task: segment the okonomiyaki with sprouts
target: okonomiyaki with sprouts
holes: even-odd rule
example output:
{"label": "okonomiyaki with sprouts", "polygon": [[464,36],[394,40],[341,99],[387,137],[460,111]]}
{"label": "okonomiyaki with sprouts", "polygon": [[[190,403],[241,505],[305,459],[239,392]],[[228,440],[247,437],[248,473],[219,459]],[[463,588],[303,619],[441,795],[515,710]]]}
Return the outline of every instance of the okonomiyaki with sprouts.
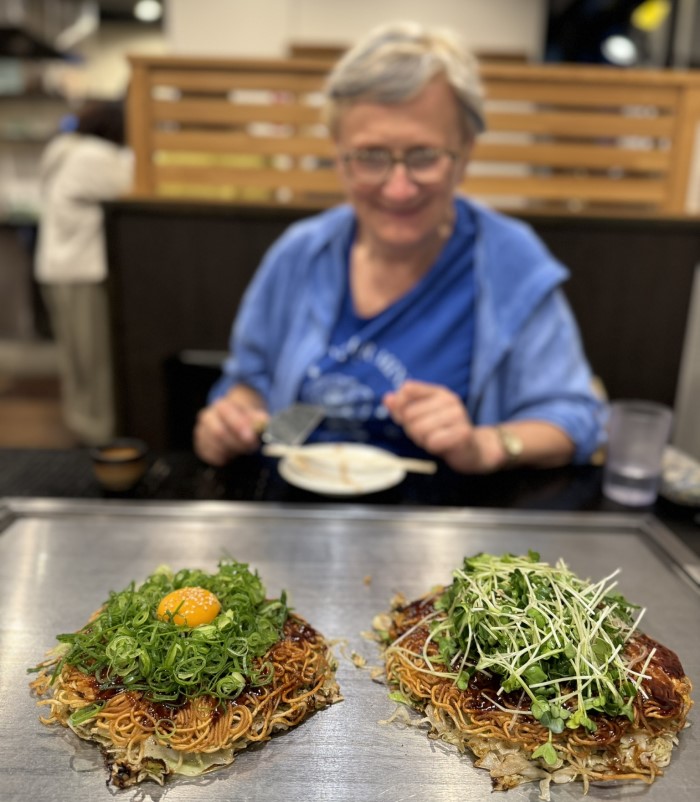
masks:
{"label": "okonomiyaki with sprouts", "polygon": [[639,780],[651,784],[666,768],[692,705],[691,683],[675,653],[638,629],[643,611],[615,591],[617,571],[597,582],[580,579],[561,561],[551,566],[532,551],[526,556],[479,554],[464,560],[463,567],[453,573],[453,583],[410,603],[398,598],[389,613],[377,615],[373,624],[382,642],[386,676],[393,699],[423,713],[430,735],[476,755],[476,766],[489,770],[494,790],[506,790],[527,782],[540,781],[540,798],[549,799],[550,784],[582,781],[584,793],[591,782]]}

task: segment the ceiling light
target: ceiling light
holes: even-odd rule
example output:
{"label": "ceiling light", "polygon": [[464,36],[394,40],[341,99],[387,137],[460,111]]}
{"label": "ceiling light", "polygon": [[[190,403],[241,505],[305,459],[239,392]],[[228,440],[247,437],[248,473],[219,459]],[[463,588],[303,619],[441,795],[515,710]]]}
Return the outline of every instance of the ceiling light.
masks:
{"label": "ceiling light", "polygon": [[156,21],[161,18],[163,11],[162,4],[157,0],[139,0],[134,7],[134,16],[139,20],[145,22],[151,22]]}
{"label": "ceiling light", "polygon": [[651,32],[662,26],[671,12],[671,4],[670,0],[646,0],[634,10],[631,16],[631,21],[634,26],[643,31],[647,32]]}
{"label": "ceiling light", "polygon": [[630,66],[636,63],[638,58],[638,54],[637,47],[631,39],[625,36],[618,35],[614,35],[605,39],[601,45],[601,50],[604,57],[611,63],[621,66]]}

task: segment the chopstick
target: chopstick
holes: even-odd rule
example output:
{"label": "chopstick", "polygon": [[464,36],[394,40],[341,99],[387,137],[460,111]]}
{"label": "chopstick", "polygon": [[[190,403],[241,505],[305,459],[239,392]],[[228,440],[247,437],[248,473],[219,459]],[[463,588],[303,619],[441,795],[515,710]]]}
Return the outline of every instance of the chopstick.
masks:
{"label": "chopstick", "polygon": [[[400,467],[409,472],[425,474],[434,474],[437,470],[437,463],[431,460],[404,457],[387,452],[380,456],[363,457],[353,456],[344,458],[347,464],[362,467],[382,467],[382,465]],[[297,456],[320,462],[332,462],[322,457],[314,457],[304,452],[302,446],[292,446],[280,443],[271,443],[262,445],[262,455],[280,458]]]}

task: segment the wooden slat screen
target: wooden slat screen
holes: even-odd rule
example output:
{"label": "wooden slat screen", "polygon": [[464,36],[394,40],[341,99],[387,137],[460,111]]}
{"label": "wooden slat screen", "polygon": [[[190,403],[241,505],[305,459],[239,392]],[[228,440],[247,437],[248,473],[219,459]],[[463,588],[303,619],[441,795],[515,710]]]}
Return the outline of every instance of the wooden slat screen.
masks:
{"label": "wooden slat screen", "polygon": [[[603,67],[487,63],[481,67],[487,95],[487,132],[478,140],[464,184],[465,191],[495,206],[570,211],[597,209],[639,210],[659,214],[683,214],[687,208],[691,164],[700,120],[700,74],[696,71],[624,71]],[[130,141],[136,153],[135,195],[143,197],[169,197],[323,207],[342,198],[334,162],[334,149],[320,118],[321,91],[330,63],[321,59],[207,59],[139,56],[131,58],[132,76],[129,95]]]}

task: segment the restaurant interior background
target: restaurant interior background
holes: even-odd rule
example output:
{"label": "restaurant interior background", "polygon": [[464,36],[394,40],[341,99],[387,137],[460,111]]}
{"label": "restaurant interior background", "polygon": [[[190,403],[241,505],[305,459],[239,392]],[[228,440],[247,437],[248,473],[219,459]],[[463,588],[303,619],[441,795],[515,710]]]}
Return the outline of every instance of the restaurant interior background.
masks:
{"label": "restaurant interior background", "polygon": [[[700,69],[700,2],[694,0],[630,2],[623,0],[434,0],[430,3],[411,0],[163,0],[162,15],[141,22],[134,17],[135,0],[0,0],[0,446],[59,447],[73,444],[60,422],[55,347],[30,269],[40,201],[36,167],[42,150],[64,115],[86,98],[114,98],[123,95],[132,77],[131,64],[147,70],[162,63],[158,58],[281,59],[294,55],[323,58],[342,49],[374,25],[391,19],[406,18],[457,28],[486,65],[527,66],[543,62],[597,64],[616,71],[667,70],[670,77]],[[581,281],[582,266],[575,265],[573,287],[581,311],[591,319],[583,338],[595,323],[596,309],[581,310],[582,304],[598,307],[602,332],[615,315],[605,298],[635,294],[637,258],[645,254],[644,280],[648,292],[634,301],[646,307],[643,316],[634,312],[636,331],[627,330],[615,345],[628,348],[630,370],[652,370],[667,360],[671,387],[658,392],[676,408],[675,442],[700,459],[700,282],[697,278],[700,256],[700,124],[686,134],[689,158],[681,207],[613,211],[572,197],[554,210],[544,205],[538,211],[547,244],[582,251],[595,238],[622,270],[609,287],[598,275],[589,286]],[[144,394],[150,394],[153,417],[163,416],[150,386],[139,379],[154,366],[130,362],[135,346],[159,325],[153,293],[172,267],[174,287],[190,287],[177,270],[192,272],[192,266],[160,264],[160,273],[139,287],[137,273],[169,258],[173,251],[159,236],[175,238],[182,213],[187,232],[217,233],[219,270],[229,269],[244,228],[269,225],[270,212],[231,213],[231,204],[202,197],[199,212],[192,197],[180,207],[166,206],[142,194],[131,203],[108,208],[111,248],[122,301],[142,292],[138,321],[123,313],[118,341],[125,394],[141,382]],[[127,432],[157,442],[162,433],[137,428],[138,399],[125,398]],[[273,212],[277,228],[300,212],[293,204]],[[173,376],[186,382],[192,375],[158,365],[164,387]],[[157,233],[149,247],[134,233],[144,221]],[[200,342],[178,346],[196,364]],[[663,160],[679,142],[659,136]],[[689,102],[700,120],[698,88]],[[674,343],[665,346],[666,332],[676,330]],[[608,185],[615,193],[615,170],[610,170]],[[648,359],[636,359],[649,342]],[[227,248],[227,231],[233,232],[234,244]],[[595,249],[581,258],[596,261]],[[165,255],[159,261],[159,242]]]}

